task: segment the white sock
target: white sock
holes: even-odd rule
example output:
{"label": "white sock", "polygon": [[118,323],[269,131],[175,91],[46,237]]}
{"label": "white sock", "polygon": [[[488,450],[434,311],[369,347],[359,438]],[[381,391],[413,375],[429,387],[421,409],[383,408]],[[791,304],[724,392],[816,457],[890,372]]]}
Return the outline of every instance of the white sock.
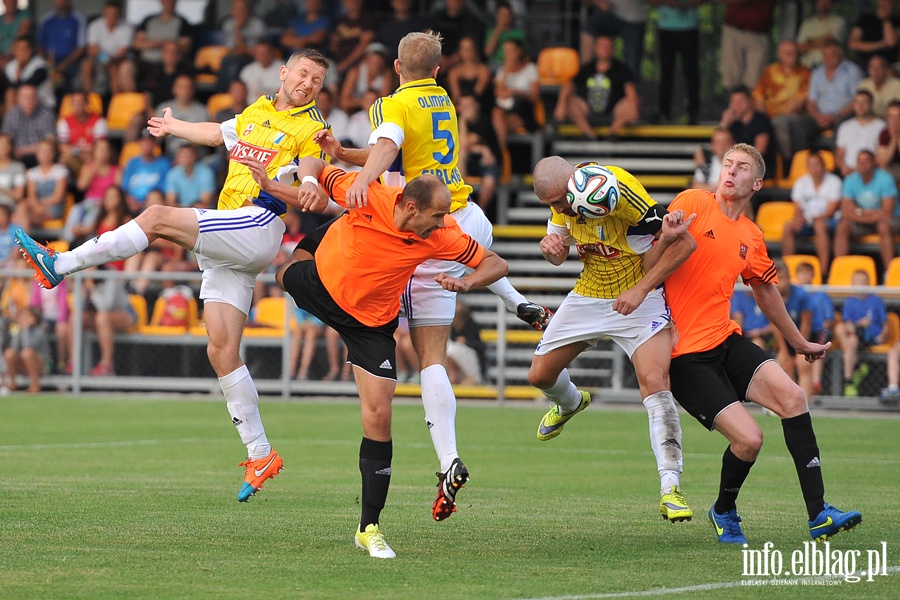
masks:
{"label": "white sock", "polygon": [[493,293],[502,299],[507,308],[510,312],[515,313],[519,304],[529,302],[526,298],[514,288],[506,277],[504,277],[486,287]]}
{"label": "white sock", "polygon": [[656,458],[660,479],[661,495],[670,492],[673,486],[680,484],[680,474],[683,468],[682,441],[682,431],[678,412],[674,398],[670,391],[661,391],[647,397],[642,401],[648,413],[651,448]]}
{"label": "white sock", "polygon": [[58,275],[65,275],[78,271],[110,262],[126,259],[142,251],[148,247],[149,243],[148,237],[136,221],[132,220],[112,231],[107,232],[86,242],[72,251],[60,253],[57,257],[54,267]]}
{"label": "white sock", "polygon": [[549,400],[560,406],[560,414],[567,414],[576,410],[580,404],[582,398],[580,393],[570,379],[567,369],[562,369],[555,384],[549,388],[540,390]]}
{"label": "white sock", "polygon": [[456,405],[456,399],[447,372],[442,364],[433,364],[421,370],[421,391],[426,423],[430,433],[436,453],[441,465],[441,471],[445,472],[451,465],[454,459],[459,457],[456,445],[455,423]]}
{"label": "white sock", "polygon": [[247,446],[248,456],[252,461],[268,456],[271,451],[271,447],[268,441],[262,424],[258,406],[258,393],[246,365],[242,365],[230,374],[219,378],[220,385],[225,396],[228,411],[243,443]]}

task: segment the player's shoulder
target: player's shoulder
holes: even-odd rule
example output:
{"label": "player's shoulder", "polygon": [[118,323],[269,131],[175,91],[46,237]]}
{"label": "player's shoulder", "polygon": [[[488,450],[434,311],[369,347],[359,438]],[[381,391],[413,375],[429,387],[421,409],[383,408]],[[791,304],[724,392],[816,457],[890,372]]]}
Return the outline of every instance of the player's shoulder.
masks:
{"label": "player's shoulder", "polygon": [[669,205],[669,210],[681,209],[692,212],[697,212],[704,209],[707,209],[715,203],[715,197],[714,193],[699,189],[688,189],[678,193]]}

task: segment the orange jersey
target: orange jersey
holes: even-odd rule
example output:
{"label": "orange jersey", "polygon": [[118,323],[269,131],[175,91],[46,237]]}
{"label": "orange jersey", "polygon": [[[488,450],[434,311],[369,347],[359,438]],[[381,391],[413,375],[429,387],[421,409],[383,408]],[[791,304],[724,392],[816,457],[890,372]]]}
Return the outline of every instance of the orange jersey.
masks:
{"label": "orange jersey", "polygon": [[[376,327],[387,323],[399,315],[401,295],[418,265],[429,259],[451,260],[475,268],[484,257],[485,249],[463,232],[451,216],[445,216],[445,227],[434,231],[425,241],[413,233],[400,231],[394,223],[394,209],[404,189],[375,182],[368,187],[368,204],[364,207],[352,209],[329,228],[316,252],[317,271],[325,288],[340,307],[365,325]],[[327,194],[343,206],[346,191],[359,174],[328,165],[318,179]]]}
{"label": "orange jersey", "polygon": [[744,283],[777,283],[776,269],[766,250],[761,230],[753,222],[742,215],[736,222],[722,212],[713,193],[692,189],[679,194],[668,207],[670,212],[681,208],[688,215],[696,213],[696,217],[690,227],[690,232],[697,242],[698,248],[665,282],[666,300],[677,328],[678,339],[671,356],[707,351],[719,345],[734,332],[740,332],[740,326],[730,318],[730,303],[738,275],[743,278]]}

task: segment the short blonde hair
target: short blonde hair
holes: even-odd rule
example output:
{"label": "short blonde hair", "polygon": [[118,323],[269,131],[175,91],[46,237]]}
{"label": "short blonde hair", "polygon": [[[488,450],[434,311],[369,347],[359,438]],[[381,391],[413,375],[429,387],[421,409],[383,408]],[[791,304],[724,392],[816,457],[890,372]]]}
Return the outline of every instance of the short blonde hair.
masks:
{"label": "short blonde hair", "polygon": [[766,168],[765,162],[759,151],[751,145],[743,143],[737,143],[730,147],[723,157],[723,162],[732,152],[742,152],[750,156],[756,178],[761,180],[764,176]]}
{"label": "short blonde hair", "polygon": [[398,46],[398,56],[401,74],[407,79],[412,80],[428,78],[432,76],[434,71],[440,64],[441,57],[442,39],[440,33],[429,30],[425,32],[412,32],[403,37]]}

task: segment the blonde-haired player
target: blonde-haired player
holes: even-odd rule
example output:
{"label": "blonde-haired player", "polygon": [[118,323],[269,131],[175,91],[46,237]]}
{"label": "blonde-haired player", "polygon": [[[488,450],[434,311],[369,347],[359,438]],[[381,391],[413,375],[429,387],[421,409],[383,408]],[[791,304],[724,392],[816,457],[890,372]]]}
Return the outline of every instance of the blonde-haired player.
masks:
{"label": "blonde-haired player", "polygon": [[576,168],[557,155],[540,160],[534,170],[534,191],[542,203],[551,208],[551,217],[539,248],[547,261],[558,266],[568,258],[570,245],[575,245],[584,268],[573,290],[564,299],[537,346],[528,380],[555,404],[542,419],[537,430],[538,439],[545,442],[558,436],[566,422],[589,405],[592,397],[572,384],[566,366],[603,337],[608,337],[626,352],[633,364],[649,420],[651,446],[656,457],[660,481],[660,514],[672,522],[690,520],[693,516],[679,487],[683,461],[680,419],[669,384],[669,359],[672,346],[671,319],[661,287],[663,280],[688,258],[697,245],[686,231],[694,216],[686,219],[683,210],[669,213],[652,199],[637,179],[620,167],[605,166],[617,178],[618,198],[608,215],[594,220],[577,215],[567,203],[567,182]]}
{"label": "blonde-haired player", "polygon": [[[315,137],[327,153],[336,159],[362,166],[359,176],[347,191],[346,202],[349,207],[366,205],[368,185],[390,170],[385,179],[388,183],[401,184],[391,167],[399,155],[403,177],[411,179],[423,174],[434,174],[450,188],[452,200],[451,214],[465,232],[485,247],[492,244],[492,226],[477,204],[469,201],[472,188],[465,183],[458,168],[459,133],[456,110],[446,90],[435,83],[441,57],[441,35],[431,32],[413,32],[400,41],[394,67],[400,78],[400,87],[390,96],[378,99],[369,110],[373,131],[367,149],[345,149],[326,131]],[[441,467],[436,498],[432,513],[435,520],[444,520],[456,510],[455,496],[469,478],[468,470],[461,461],[456,446],[455,422],[456,400],[445,366],[447,344],[455,311],[455,293],[444,290],[433,278],[440,272],[459,277],[466,268],[455,262],[430,260],[418,268],[403,296],[403,312],[409,321],[411,339],[418,355],[425,417]],[[552,313],[545,308],[530,302],[504,278],[487,287],[503,300],[509,310],[537,329],[543,329]]]}
{"label": "blonde-haired player", "polygon": [[[144,250],[153,241],[161,237],[196,253],[203,274],[200,295],[204,302],[204,315],[209,338],[208,355],[223,390],[231,419],[248,450],[244,482],[238,494],[238,501],[246,501],[283,468],[282,458],[270,446],[259,414],[257,390],[239,352],[243,329],[250,309],[256,276],[277,256],[285,229],[281,217],[287,210],[284,202],[261,191],[247,166],[232,160],[216,210],[152,205],[127,224],[106,233],[69,252],[59,253],[38,243],[20,231],[17,240],[43,287],[52,288],[69,274],[108,262],[125,259]],[[252,160],[263,163],[270,178],[290,169],[298,156],[323,156],[312,135],[328,127],[314,103],[327,71],[328,62],[318,51],[302,50],[292,55],[280,71],[281,86],[276,96],[262,96],[239,115],[223,123],[191,123],[175,119],[167,107],[161,117],[151,117],[147,128],[155,136],[175,135],[196,143],[229,148],[231,159]]]}

